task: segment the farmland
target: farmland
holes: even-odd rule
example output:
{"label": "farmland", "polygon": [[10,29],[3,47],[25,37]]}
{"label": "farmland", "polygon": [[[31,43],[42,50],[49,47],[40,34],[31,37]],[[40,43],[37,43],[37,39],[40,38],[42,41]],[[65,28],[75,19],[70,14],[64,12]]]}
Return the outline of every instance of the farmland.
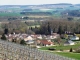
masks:
{"label": "farmland", "polygon": [[0,13],[0,17],[1,17],[12,16],[10,17],[15,16],[23,16],[19,13],[13,13],[15,12],[11,13],[7,12],[8,13]]}
{"label": "farmland", "polygon": [[57,54],[68,57],[73,58],[77,60],[79,60],[80,58],[80,53],[76,53],[68,52],[54,52]]}
{"label": "farmland", "polygon": [[[1,21],[0,26],[0,32],[1,36],[3,34],[5,29],[7,28],[8,32],[8,33],[12,33],[14,32],[18,34],[19,33],[34,34],[50,35],[51,35],[51,30],[54,34],[55,33],[59,34],[61,39],[63,38],[64,38],[64,36],[65,32],[72,33],[76,33],[77,36],[80,37],[80,22],[77,21],[80,21],[80,6],[73,5],[71,4],[68,5],[58,4],[57,5],[53,4],[51,5],[37,5],[39,6],[33,5],[29,6],[25,5],[23,6],[19,5],[15,6],[16,5],[10,6],[0,6],[0,23]],[[46,47],[40,46],[42,47],[38,49],[45,51],[48,51],[52,53],[53,52],[53,53],[68,57],[76,59],[80,59],[79,54],[80,56],[80,53],[75,53],[75,50],[80,47],[80,41],[79,41],[74,45],[65,46],[64,47],[63,42],[60,44],[55,44],[55,46]],[[51,48],[56,49],[53,51],[51,51],[48,49]],[[69,52],[69,50],[72,48],[74,50],[73,52]],[[63,39],[64,41],[65,43],[65,40]],[[57,40],[56,38],[55,40]],[[56,43],[58,43],[57,41]]]}
{"label": "farmland", "polygon": [[[69,46],[71,45],[67,46],[62,46],[64,45],[58,46],[56,46],[44,47],[38,49],[46,51],[53,53],[52,52],[56,54],[57,54],[68,57],[73,58],[77,60],[79,60],[80,59],[79,55],[80,57],[80,53],[70,52],[69,51],[71,47],[74,51],[75,50],[80,47],[80,42],[78,41],[76,45],[73,45]],[[50,48],[55,48],[57,50],[52,51],[48,50]],[[61,51],[60,52],[60,50],[61,50]]]}

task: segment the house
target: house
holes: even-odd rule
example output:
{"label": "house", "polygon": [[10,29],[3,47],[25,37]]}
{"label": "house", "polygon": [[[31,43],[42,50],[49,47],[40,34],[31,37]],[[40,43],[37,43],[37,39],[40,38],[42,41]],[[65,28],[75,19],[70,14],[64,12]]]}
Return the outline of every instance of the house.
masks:
{"label": "house", "polygon": [[71,39],[69,40],[79,40],[79,37],[75,36],[73,36],[69,38]]}
{"label": "house", "polygon": [[71,45],[75,45],[75,43],[73,41],[69,40],[67,40],[64,44],[64,46]]}
{"label": "house", "polygon": [[54,43],[50,41],[52,40],[40,40],[40,44],[43,46],[52,46],[53,44]]}
{"label": "house", "polygon": [[25,42],[28,44],[33,44],[35,42],[33,40],[29,40]]}
{"label": "house", "polygon": [[29,36],[23,39],[25,40],[23,41],[34,40],[31,36]]}
{"label": "house", "polygon": [[42,36],[40,35],[37,36],[38,39],[42,39]]}
{"label": "house", "polygon": [[24,41],[28,44],[33,44],[34,43],[34,39],[30,36],[26,36],[28,37],[24,38]]}
{"label": "house", "polygon": [[59,34],[55,35],[48,35],[44,38],[47,39],[55,39],[60,36],[57,35]]}

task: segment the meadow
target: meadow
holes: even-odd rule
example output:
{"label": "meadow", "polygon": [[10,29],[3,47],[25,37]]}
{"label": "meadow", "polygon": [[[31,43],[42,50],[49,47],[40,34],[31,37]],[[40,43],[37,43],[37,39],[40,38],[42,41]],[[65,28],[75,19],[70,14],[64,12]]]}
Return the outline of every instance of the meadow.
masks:
{"label": "meadow", "polygon": [[[77,41],[75,45],[70,45],[66,46],[60,45],[55,46],[43,47],[39,48],[40,50],[47,51],[52,53],[53,51],[53,53],[61,55],[66,57],[73,58],[77,60],[80,60],[80,53],[77,53],[74,51],[80,47],[80,41]],[[49,48],[55,48],[57,50],[49,50]],[[72,48],[74,52],[70,52],[70,49]]]}

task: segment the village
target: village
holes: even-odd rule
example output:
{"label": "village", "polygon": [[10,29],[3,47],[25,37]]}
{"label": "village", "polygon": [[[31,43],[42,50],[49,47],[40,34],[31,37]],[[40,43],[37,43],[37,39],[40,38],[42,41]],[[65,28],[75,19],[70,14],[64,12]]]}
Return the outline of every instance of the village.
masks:
{"label": "village", "polygon": [[63,43],[63,46],[71,45],[75,45],[74,39],[75,40],[77,40],[75,41],[79,40],[79,39],[78,35],[77,37],[75,33],[75,35],[69,35],[65,34],[65,38],[63,40],[60,35],[61,34],[53,33],[51,35],[47,35],[35,34],[24,34],[26,33],[20,34],[21,33],[17,34],[14,33],[12,34],[5,35],[8,41],[11,42],[20,43],[22,39],[23,40],[24,40],[26,44],[26,45],[35,46],[36,48],[40,48],[42,46],[46,47],[47,46],[52,46],[61,45],[59,44]]}
{"label": "village", "polygon": [[[58,55],[62,55],[63,56],[70,57],[67,59],[69,60],[69,58],[76,59],[80,59],[78,58],[77,57],[77,53],[80,53],[80,47],[79,49],[80,43],[79,34],[71,33],[66,33],[61,35],[57,33],[52,33],[49,35],[34,34],[19,33],[18,33],[12,32],[14,33],[10,33],[2,35],[2,36],[1,39],[3,42],[9,43],[12,44],[17,44],[13,47],[16,47],[21,46],[26,48],[31,49],[32,52],[33,48],[35,52],[36,49],[43,52],[46,52],[54,54],[55,57],[56,53]],[[27,51],[23,48],[21,48],[23,51],[24,53],[24,50]],[[43,58],[42,57],[41,55],[41,58],[37,58],[39,59]],[[4,39],[2,39],[2,38],[6,38]],[[6,48],[8,46],[7,44]],[[68,56],[71,55],[71,57]],[[53,60],[52,57],[51,59]],[[31,52],[30,54],[32,54]],[[42,53],[40,54],[42,55]],[[75,55],[76,53],[76,57]],[[74,54],[74,58],[73,56]]]}

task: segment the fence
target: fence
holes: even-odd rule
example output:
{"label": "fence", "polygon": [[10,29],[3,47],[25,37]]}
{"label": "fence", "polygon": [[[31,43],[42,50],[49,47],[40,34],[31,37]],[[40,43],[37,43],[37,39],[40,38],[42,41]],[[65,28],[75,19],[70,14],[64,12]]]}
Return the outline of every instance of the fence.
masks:
{"label": "fence", "polygon": [[55,54],[43,51],[41,51],[35,48],[31,48],[26,46],[24,46],[17,44],[12,43],[5,41],[7,42],[0,40],[0,60],[76,60],[74,59],[70,59],[72,58],[65,57]]}

